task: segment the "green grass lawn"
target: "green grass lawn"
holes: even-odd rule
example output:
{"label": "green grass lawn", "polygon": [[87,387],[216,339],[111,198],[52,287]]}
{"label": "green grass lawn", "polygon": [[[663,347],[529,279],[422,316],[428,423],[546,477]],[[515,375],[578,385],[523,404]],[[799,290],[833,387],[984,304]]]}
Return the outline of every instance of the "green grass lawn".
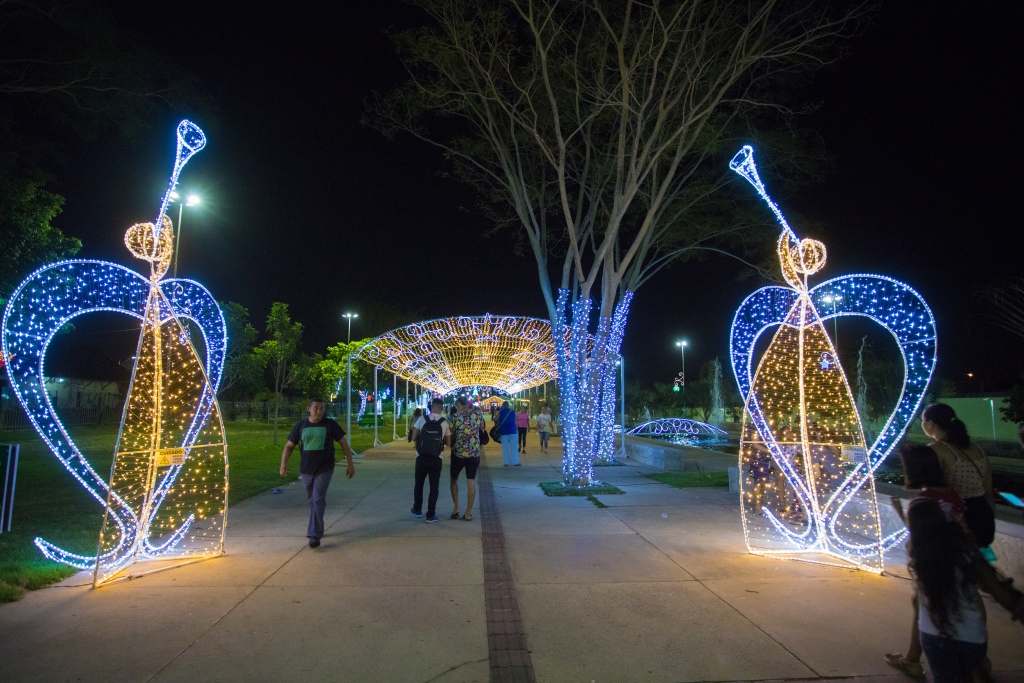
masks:
{"label": "green grass lawn", "polygon": [[728,472],[722,472],[705,473],[699,472],[665,472],[661,473],[645,474],[644,476],[678,488],[701,487],[728,487],[729,483]]}
{"label": "green grass lawn", "polygon": [[[0,603],[20,599],[24,589],[37,589],[76,573],[75,569],[46,560],[33,543],[35,537],[41,537],[69,551],[89,555],[96,553],[103,508],[65,469],[46,447],[34,431],[24,430],[2,434],[0,441],[21,443],[21,447],[12,531],[0,535]],[[290,477],[282,478],[278,473],[282,448],[292,424],[280,423],[278,446],[273,445],[273,426],[262,422],[236,421],[226,423],[230,465],[229,504],[233,504],[273,487],[292,481],[298,473],[298,453],[294,454],[289,465]],[[105,477],[109,474],[117,426],[69,428],[72,437],[97,472]],[[366,450],[373,445],[373,428],[359,428],[354,424],[350,442],[357,453]],[[392,429],[389,421],[379,429],[381,442],[391,441]],[[399,424],[399,433],[404,439],[404,424]]]}

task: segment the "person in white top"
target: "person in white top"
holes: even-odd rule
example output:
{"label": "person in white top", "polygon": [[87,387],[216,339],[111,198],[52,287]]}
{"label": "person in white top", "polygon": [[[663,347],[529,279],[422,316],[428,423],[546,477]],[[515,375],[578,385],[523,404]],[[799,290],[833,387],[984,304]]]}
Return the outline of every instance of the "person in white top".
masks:
{"label": "person in white top", "polygon": [[435,398],[431,403],[431,412],[426,416],[419,417],[413,425],[411,434],[412,440],[416,445],[417,454],[415,468],[414,504],[410,513],[416,517],[422,517],[423,493],[424,481],[429,478],[430,485],[427,503],[426,522],[431,523],[437,522],[436,505],[439,493],[439,482],[443,467],[443,451],[451,444],[451,432],[447,421],[441,412],[443,404],[440,398]]}
{"label": "person in white top", "polygon": [[546,454],[547,451],[552,418],[549,407],[543,407],[536,420],[537,428],[540,440],[541,452]]}

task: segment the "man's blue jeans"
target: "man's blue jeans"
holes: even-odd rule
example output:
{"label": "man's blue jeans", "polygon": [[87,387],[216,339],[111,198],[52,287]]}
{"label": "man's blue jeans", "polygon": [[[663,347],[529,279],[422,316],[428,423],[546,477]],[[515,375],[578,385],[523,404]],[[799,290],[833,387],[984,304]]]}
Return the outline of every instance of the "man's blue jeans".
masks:
{"label": "man's blue jeans", "polygon": [[326,506],[326,493],[335,469],[331,468],[314,475],[299,474],[305,488],[309,502],[310,515],[307,532],[307,537],[311,539],[321,539],[324,533],[324,514]]}

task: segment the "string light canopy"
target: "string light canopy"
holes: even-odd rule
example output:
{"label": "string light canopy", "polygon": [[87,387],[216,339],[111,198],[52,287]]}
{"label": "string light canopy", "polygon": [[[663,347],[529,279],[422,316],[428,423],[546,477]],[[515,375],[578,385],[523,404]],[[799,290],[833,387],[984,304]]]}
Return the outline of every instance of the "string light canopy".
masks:
{"label": "string light canopy", "polygon": [[[739,389],[746,403],[740,449],[742,517],[747,546],[752,553],[809,560],[882,572],[885,551],[902,541],[906,530],[894,520],[890,529],[879,516],[873,473],[900,440],[921,403],[935,365],[936,337],[934,316],[920,295],[906,284],[884,276],[861,274],[844,276],[809,287],[807,278],[824,268],[826,247],[816,240],[798,239],[759,178],[751,147],[745,145],[731,161],[730,168],[750,182],[775,215],[783,229],[776,247],[786,287],[772,286],[756,290],[736,311],[731,332],[731,361]],[[823,322],[840,316],[858,316],[873,320],[892,335],[903,357],[904,385],[898,403],[874,442],[868,445],[848,380]],[[775,335],[755,367],[754,350],[759,337],[772,328]]]}
{"label": "string light canopy", "polygon": [[508,394],[539,386],[558,377],[550,322],[534,318],[486,315],[478,317],[456,317],[427,321],[399,328],[380,336],[361,347],[356,357],[442,395],[470,386],[490,386]]}
{"label": "string light canopy", "polygon": [[[48,265],[31,274],[14,292],[3,315],[2,344],[13,389],[40,436],[62,464],[104,509],[97,555],[74,553],[38,537],[34,542],[47,558],[94,573],[94,587],[111,580],[127,567],[139,561],[160,560],[160,569],[222,554],[226,521],[227,483],[227,446],[216,394],[225,358],[226,330],[223,314],[211,294],[195,281],[165,278],[173,253],[172,229],[165,212],[179,175],[188,160],[206,145],[202,129],[187,120],[178,125],[175,165],[155,223],[134,224],[126,233],[125,244],[134,256],[151,263],[148,278],[115,263],[74,259]],[[74,318],[97,310],[122,313],[140,320],[140,337],[108,482],[93,469],[58,417],[44,386],[46,349],[59,329]],[[192,339],[196,328],[202,339]]]}

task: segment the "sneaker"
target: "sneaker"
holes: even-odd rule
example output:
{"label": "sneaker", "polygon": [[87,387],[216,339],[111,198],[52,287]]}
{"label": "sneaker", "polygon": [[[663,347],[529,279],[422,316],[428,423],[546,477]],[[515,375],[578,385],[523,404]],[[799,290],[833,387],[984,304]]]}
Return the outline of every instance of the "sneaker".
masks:
{"label": "sneaker", "polygon": [[320,539],[314,538],[310,538],[308,544],[309,548],[316,548],[320,546],[321,544]]}
{"label": "sneaker", "polygon": [[413,516],[418,518],[423,516],[422,512],[413,507],[410,511]]}
{"label": "sneaker", "polygon": [[438,517],[435,515],[431,515],[426,518],[426,523],[435,523],[439,521]]}

